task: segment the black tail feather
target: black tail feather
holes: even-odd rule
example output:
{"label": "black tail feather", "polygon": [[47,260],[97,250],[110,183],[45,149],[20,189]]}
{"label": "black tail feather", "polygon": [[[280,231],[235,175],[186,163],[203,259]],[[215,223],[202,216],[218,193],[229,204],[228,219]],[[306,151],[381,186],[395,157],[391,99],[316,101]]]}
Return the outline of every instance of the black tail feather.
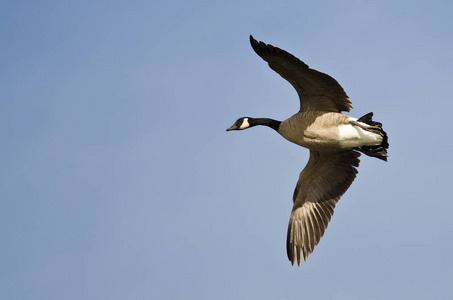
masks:
{"label": "black tail feather", "polygon": [[381,144],[377,146],[366,146],[358,147],[355,149],[361,152],[368,156],[375,157],[382,160],[387,161],[388,154],[387,153],[387,149],[389,148],[388,137],[386,133],[382,128],[382,124],[378,122],[372,121],[373,113],[371,112],[358,119],[358,121],[369,125],[379,127],[378,132],[382,135],[383,139]]}
{"label": "black tail feather", "polygon": [[366,124],[374,126],[378,126],[378,127],[382,128],[382,123],[376,122],[372,120],[373,114],[373,112],[371,112],[367,114],[358,119],[358,122],[366,123]]}

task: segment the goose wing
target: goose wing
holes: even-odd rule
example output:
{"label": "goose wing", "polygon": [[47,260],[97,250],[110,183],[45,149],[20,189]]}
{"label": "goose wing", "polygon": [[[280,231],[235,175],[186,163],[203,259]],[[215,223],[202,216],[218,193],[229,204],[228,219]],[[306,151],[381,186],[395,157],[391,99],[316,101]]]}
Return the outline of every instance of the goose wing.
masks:
{"label": "goose wing", "polygon": [[296,259],[299,266],[302,257],[306,260],[320,240],[333,214],[336,203],[351,185],[356,176],[360,153],[353,150],[338,152],[319,152],[310,150],[310,157],[308,163],[301,173],[295,189],[293,199],[294,205],[291,214],[288,228],[287,241],[287,251],[288,257],[293,265]]}
{"label": "goose wing", "polygon": [[258,55],[269,64],[270,68],[276,72],[289,82],[296,90],[300,99],[300,111],[325,111],[334,112],[349,111],[352,107],[347,95],[341,86],[335,79],[328,75],[310,68],[303,62],[291,54],[281,49],[265,43],[256,41],[250,34],[251,46]]}

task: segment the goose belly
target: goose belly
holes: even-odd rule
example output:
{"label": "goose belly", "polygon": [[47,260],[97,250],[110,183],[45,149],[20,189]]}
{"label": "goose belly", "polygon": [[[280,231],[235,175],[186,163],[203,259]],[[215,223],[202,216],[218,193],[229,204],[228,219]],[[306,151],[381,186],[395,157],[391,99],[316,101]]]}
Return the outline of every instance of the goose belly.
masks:
{"label": "goose belly", "polygon": [[[383,139],[381,135],[361,128],[355,125],[349,124],[343,124],[338,127],[338,142],[340,147],[343,148],[348,149],[363,146],[377,146],[381,144]],[[370,126],[364,123],[359,123],[365,127]],[[352,118],[350,119],[356,121],[356,119]]]}

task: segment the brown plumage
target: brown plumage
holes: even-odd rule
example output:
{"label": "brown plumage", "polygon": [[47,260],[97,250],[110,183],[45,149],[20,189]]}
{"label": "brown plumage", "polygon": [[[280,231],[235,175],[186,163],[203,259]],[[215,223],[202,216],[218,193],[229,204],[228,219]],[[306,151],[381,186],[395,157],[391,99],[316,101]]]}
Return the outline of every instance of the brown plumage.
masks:
{"label": "brown plumage", "polygon": [[358,171],[360,152],[386,161],[388,144],[386,133],[382,129],[382,124],[372,120],[372,112],[358,119],[352,118],[340,112],[349,111],[352,107],[347,95],[337,81],[328,75],[312,69],[293,55],[277,47],[257,41],[250,35],[250,40],[252,47],[259,56],[268,63],[271,68],[289,82],[297,91],[300,101],[300,111],[283,122],[265,118],[254,119],[245,117],[237,120],[228,130],[241,130],[258,125],[263,125],[271,127],[288,140],[303,147],[310,149],[309,161],[301,173],[295,189],[293,199],[294,203],[290,218],[287,235],[287,255],[293,265],[296,260],[299,266],[302,259],[306,260],[320,240],[333,214],[336,204],[352,183]]}
{"label": "brown plumage", "polygon": [[320,152],[311,150],[309,160],[306,166],[301,173],[294,192],[293,199],[294,203],[289,222],[287,238],[287,255],[293,265],[297,256],[297,264],[300,265],[302,256],[305,261],[313,251],[315,247],[319,242],[331,218],[336,204],[352,183],[356,176],[360,153],[353,151],[329,152]]}
{"label": "brown plumage", "polygon": [[250,42],[252,47],[259,56],[269,64],[270,68],[276,72],[290,83],[296,90],[299,96],[301,104],[300,111],[323,111],[334,112],[349,111],[352,107],[347,95],[343,89],[335,79],[328,75],[310,68],[307,65],[291,54],[277,47],[257,41],[250,35]]}

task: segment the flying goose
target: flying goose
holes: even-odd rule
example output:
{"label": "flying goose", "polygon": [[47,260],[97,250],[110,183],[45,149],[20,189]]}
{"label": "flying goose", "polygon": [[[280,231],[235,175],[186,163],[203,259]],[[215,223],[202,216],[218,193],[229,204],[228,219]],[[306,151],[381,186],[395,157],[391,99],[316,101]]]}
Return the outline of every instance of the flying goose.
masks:
{"label": "flying goose", "polygon": [[296,260],[300,267],[302,256],[305,262],[322,237],[334,211],[335,205],[350,186],[356,176],[360,153],[386,161],[388,144],[387,135],[381,124],[372,120],[373,113],[369,113],[358,119],[342,114],[342,110],[349,112],[352,106],[345,91],[335,79],[328,75],[310,68],[303,62],[291,54],[277,47],[257,41],[250,35],[251,47],[276,72],[290,83],[296,90],[300,99],[300,111],[283,122],[267,118],[254,118],[246,117],[240,118],[226,131],[246,129],[258,125],[268,126],[276,131],[287,140],[310,150],[310,156],[307,164],[300,174],[293,196],[293,206],[290,217],[287,235],[287,256],[293,266]]}

